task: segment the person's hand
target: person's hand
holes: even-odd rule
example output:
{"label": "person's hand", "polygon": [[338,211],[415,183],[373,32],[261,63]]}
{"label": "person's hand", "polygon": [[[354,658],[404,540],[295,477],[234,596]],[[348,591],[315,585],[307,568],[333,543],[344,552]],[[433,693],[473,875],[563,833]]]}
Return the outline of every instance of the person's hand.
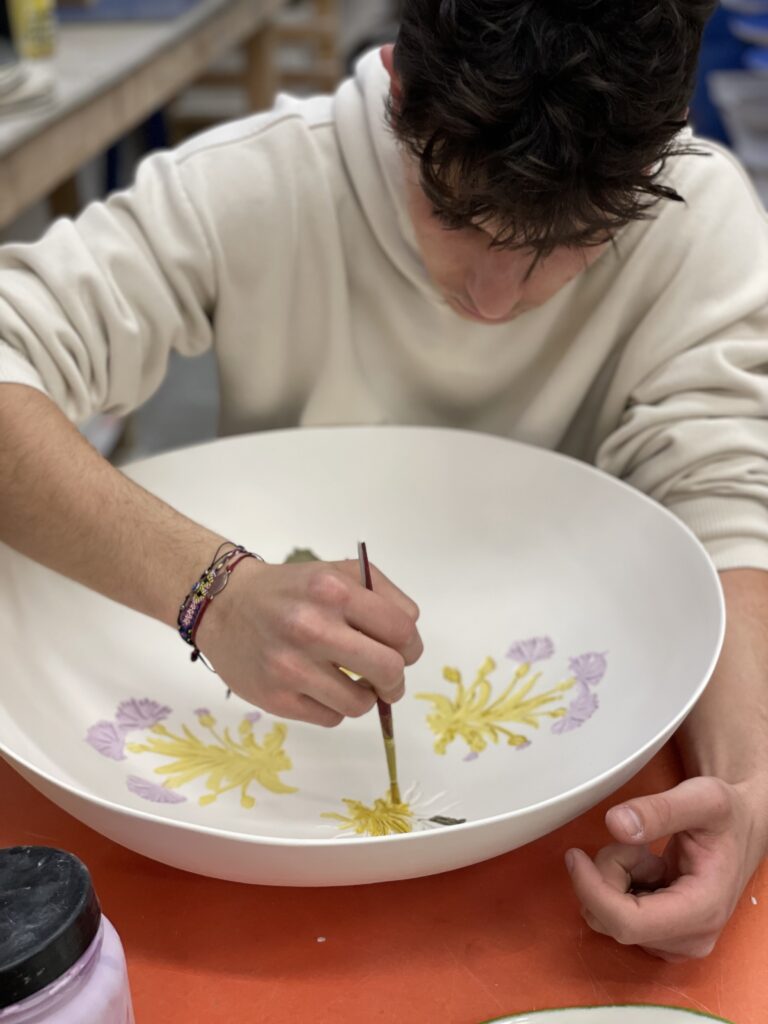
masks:
{"label": "person's hand", "polygon": [[[593,862],[582,850],[569,850],[565,858],[585,920],[592,929],[623,944],[640,946],[651,954],[671,962],[708,956],[734,909],[745,886],[766,852],[766,791],[762,786],[730,785],[714,777],[696,777],[665,793],[634,799],[611,809],[606,816],[606,825],[617,842],[600,850]],[[648,845],[670,836],[661,857],[653,854]]]}
{"label": "person's hand", "polygon": [[[278,717],[301,720],[328,727],[337,725],[346,717],[360,717],[372,708],[378,696],[392,704],[404,695],[404,668],[419,659],[423,648],[417,628],[418,606],[373,566],[373,592],[361,586],[357,561],[272,565],[248,559],[236,570],[224,591],[212,601],[196,637],[201,650],[227,686],[247,701]],[[354,681],[340,667],[362,677]]]}

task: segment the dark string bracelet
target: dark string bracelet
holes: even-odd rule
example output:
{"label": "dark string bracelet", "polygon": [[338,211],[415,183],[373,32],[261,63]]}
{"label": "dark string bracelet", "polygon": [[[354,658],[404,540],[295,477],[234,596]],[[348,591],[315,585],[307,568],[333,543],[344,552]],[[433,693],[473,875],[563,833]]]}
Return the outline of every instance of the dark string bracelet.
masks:
{"label": "dark string bracelet", "polygon": [[[215,672],[215,668],[211,665],[199,649],[196,642],[197,631],[210,604],[225,588],[234,569],[243,561],[250,558],[263,562],[263,558],[239,545],[232,545],[225,541],[217,550],[212,561],[193,586],[180,607],[177,622],[179,635],[192,649],[191,658],[193,662],[200,660],[209,670]],[[230,550],[222,554],[222,549],[230,545]],[[231,695],[228,689],[227,696]]]}

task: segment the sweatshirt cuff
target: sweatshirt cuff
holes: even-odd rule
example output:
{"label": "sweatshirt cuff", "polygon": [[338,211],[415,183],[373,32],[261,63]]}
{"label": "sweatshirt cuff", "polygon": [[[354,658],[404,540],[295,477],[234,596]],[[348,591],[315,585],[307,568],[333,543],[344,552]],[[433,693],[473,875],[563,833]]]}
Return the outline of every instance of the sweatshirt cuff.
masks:
{"label": "sweatshirt cuff", "polygon": [[11,383],[27,385],[47,395],[48,393],[41,377],[35,368],[7,343],[0,341],[0,383]]}
{"label": "sweatshirt cuff", "polygon": [[742,568],[768,570],[768,506],[757,499],[734,496],[706,496],[668,504],[669,510],[685,523],[703,544],[718,571]]}

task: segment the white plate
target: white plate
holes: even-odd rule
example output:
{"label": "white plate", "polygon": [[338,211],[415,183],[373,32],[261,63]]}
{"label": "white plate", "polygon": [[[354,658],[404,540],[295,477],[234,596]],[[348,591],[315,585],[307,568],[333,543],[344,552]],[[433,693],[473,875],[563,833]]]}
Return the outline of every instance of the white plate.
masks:
{"label": "white plate", "polygon": [[[628,780],[664,743],[698,698],[717,658],[723,631],[722,597],[716,573],[696,539],[672,516],[642,495],[574,460],[493,437],[435,429],[356,428],[277,432],[231,439],[146,460],[131,470],[137,480],[190,515],[277,562],[296,546],[310,546],[323,558],[354,557],[357,539],[366,539],[372,560],[420,602],[426,654],[408,673],[409,695],[394,708],[401,779],[411,798],[410,834],[348,837],[334,813],[358,823],[386,790],[384,759],[376,714],[329,731],[261,716],[236,698],[226,702],[220,680],[189,660],[188,651],[172,631],[44,570],[6,549],[0,550],[0,641],[4,662],[4,714],[0,723],[0,750],[39,790],[90,826],[144,855],[202,874],[264,884],[335,885],[414,877],[472,864],[530,842],[586,810]],[[427,820],[437,814],[467,819],[467,824],[440,828]],[[227,790],[242,768],[247,786]]]}
{"label": "white plate", "polygon": [[724,1019],[682,1009],[658,1006],[628,1006],[587,1007],[526,1013],[512,1017],[500,1018],[486,1024],[698,1024],[703,1024],[707,1021],[723,1021]]}

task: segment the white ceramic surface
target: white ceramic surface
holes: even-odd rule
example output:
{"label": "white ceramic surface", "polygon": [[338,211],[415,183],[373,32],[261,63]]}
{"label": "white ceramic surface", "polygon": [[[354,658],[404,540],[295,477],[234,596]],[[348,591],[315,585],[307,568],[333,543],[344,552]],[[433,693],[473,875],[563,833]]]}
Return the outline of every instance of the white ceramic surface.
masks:
{"label": "white ceramic surface", "polygon": [[501,1018],[487,1024],[706,1024],[706,1021],[722,1021],[723,1019],[688,1010],[658,1006],[608,1006],[604,1007],[589,1007],[535,1012],[509,1017]]}
{"label": "white ceramic surface", "polygon": [[[266,884],[335,885],[405,878],[449,870],[506,852],[551,831],[589,808],[633,776],[671,734],[700,695],[719,652],[723,627],[722,599],[716,574],[698,542],[673,516],[629,488],[573,460],[489,436],[419,428],[343,428],[270,433],[231,439],[146,460],[131,469],[134,478],[190,515],[277,562],[297,546],[309,546],[325,559],[354,557],[357,539],[366,539],[372,559],[421,604],[425,656],[408,673],[409,694],[395,709],[401,781],[416,788],[411,834],[350,838],[332,814],[356,820],[387,788],[376,714],[329,731],[259,716],[238,698],[227,701],[218,678],[191,661],[175,633],[0,548],[0,643],[4,664],[0,751],[32,784],[79,819],[131,849],[181,868],[222,878]],[[465,825],[437,828],[426,820],[437,813],[468,819]]]}

